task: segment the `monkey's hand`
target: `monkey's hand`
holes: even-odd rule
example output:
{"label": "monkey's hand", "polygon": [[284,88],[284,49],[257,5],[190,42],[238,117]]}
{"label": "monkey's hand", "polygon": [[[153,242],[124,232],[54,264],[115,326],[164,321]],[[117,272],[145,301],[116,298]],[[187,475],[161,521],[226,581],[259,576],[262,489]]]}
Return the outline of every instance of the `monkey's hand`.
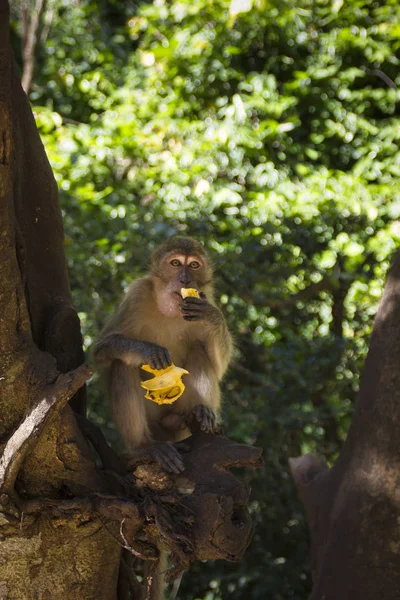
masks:
{"label": "monkey's hand", "polygon": [[149,364],[152,369],[164,369],[172,364],[172,359],[168,350],[163,347],[153,343],[142,341],[136,341],[137,345],[135,349],[136,353],[139,355],[142,364]]}
{"label": "monkey's hand", "polygon": [[180,309],[183,314],[184,321],[195,321],[206,320],[216,324],[222,320],[222,316],[218,308],[209,302],[206,298],[205,294],[201,293],[199,298],[189,296],[183,299],[181,305]]}
{"label": "monkey's hand", "polygon": [[155,444],[147,449],[152,459],[159,464],[163,470],[177,474],[184,471],[185,467],[181,456],[177,448],[170,442],[169,442]]}
{"label": "monkey's hand", "polygon": [[209,407],[205,405],[197,405],[193,407],[191,413],[187,417],[187,424],[189,428],[194,419],[199,423],[201,431],[208,433],[220,434],[222,430],[221,429],[217,422],[217,417],[214,411]]}

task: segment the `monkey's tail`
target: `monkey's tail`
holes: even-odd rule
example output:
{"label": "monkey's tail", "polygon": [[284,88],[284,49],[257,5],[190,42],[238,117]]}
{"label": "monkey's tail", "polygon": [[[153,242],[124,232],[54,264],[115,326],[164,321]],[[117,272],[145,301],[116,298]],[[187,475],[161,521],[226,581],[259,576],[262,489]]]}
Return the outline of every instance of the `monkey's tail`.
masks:
{"label": "monkey's tail", "polygon": [[148,562],[145,566],[145,581],[147,581],[147,587],[146,600],[164,600],[165,596],[165,573],[168,567],[168,553],[164,552],[161,552],[158,562],[153,571],[152,564]]}

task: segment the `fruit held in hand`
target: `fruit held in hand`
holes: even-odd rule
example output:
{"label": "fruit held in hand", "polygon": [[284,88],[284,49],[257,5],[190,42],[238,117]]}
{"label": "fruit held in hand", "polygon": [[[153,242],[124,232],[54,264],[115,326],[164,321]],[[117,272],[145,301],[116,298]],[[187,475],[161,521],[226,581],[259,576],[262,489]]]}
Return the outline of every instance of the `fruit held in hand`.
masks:
{"label": "fruit held in hand", "polygon": [[187,297],[195,297],[199,298],[200,296],[197,290],[193,288],[181,288],[181,295],[183,299]]}
{"label": "fruit held in hand", "polygon": [[146,371],[155,375],[154,378],[141,382],[141,386],[146,390],[145,398],[153,401],[159,404],[171,404],[177,400],[182,394],[185,389],[185,387],[181,379],[184,374],[188,374],[188,371],[172,364],[165,369],[153,369],[148,365],[143,365],[141,368]]}

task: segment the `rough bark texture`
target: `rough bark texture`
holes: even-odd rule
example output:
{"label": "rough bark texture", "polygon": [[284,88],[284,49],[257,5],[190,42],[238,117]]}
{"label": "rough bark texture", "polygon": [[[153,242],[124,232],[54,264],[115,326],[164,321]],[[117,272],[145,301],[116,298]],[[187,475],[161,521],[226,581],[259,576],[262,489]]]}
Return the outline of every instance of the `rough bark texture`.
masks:
{"label": "rough bark texture", "polygon": [[[127,468],[111,450],[99,431],[71,408],[84,412],[84,384],[91,374],[83,359],[79,320],[72,306],[63,247],[63,231],[56,184],[16,70],[8,42],[8,6],[6,0],[0,1],[0,408],[0,598],[24,600],[40,599],[63,600],[111,600],[137,597],[139,587],[132,570],[121,559],[122,547],[131,555],[157,562],[160,551],[169,550],[172,560],[171,576],[186,569],[192,559],[224,558],[231,561],[239,560],[251,538],[252,528],[247,510],[248,490],[228,472],[231,466],[260,466],[260,450],[236,444],[220,436],[205,435],[198,431],[188,440],[184,452],[185,472],[180,476],[168,476],[149,460]],[[98,468],[93,457],[96,450],[104,468]]]}
{"label": "rough bark texture", "polygon": [[309,455],[290,460],[292,472],[305,506],[312,539],[314,585],[312,600],[375,600],[379,598],[394,600],[399,598],[400,580],[400,441],[397,432],[400,425],[400,339],[398,325],[400,321],[400,253],[390,273],[375,321],[368,355],[364,369],[354,415],[347,439],[337,462],[330,471],[318,458]]}
{"label": "rough bark texture", "polygon": [[[95,468],[89,447],[76,425],[72,409],[64,406],[73,393],[72,389],[60,391],[59,373],[73,369],[83,362],[78,319],[72,308],[63,247],[63,231],[56,184],[38,134],[28,102],[22,90],[8,43],[8,5],[2,0],[0,4],[0,353],[0,445],[1,459],[0,568],[0,591],[3,598],[66,598],[80,600],[87,598],[115,598],[120,548],[97,518],[72,518],[25,515],[21,507],[26,499],[40,495],[59,498],[106,490],[104,478]],[[89,375],[89,370],[76,387],[80,387]],[[52,414],[52,405],[58,409]],[[70,380],[77,376],[71,372]]]}

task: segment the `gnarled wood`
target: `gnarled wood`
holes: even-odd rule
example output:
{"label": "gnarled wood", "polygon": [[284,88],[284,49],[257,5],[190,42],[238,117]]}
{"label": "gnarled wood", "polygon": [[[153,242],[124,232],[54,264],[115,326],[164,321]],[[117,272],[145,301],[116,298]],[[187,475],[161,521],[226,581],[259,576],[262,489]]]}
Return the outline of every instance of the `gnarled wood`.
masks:
{"label": "gnarled wood", "polygon": [[351,426],[338,461],[330,470],[314,468],[319,459],[302,457],[292,462],[292,470],[304,503],[311,530],[312,540],[314,581],[312,600],[374,600],[380,597],[386,600],[397,600],[400,587],[400,531],[398,525],[400,518],[400,440],[396,432],[400,424],[400,337],[399,332],[400,312],[400,254],[398,254],[390,272],[374,324],[369,351],[362,376],[360,389]]}
{"label": "gnarled wood", "polygon": [[56,413],[71,399],[75,392],[83,386],[92,373],[87,365],[82,365],[77,370],[65,375],[60,375],[54,384],[47,386],[25,418],[8,440],[0,457],[0,493],[13,493],[15,481],[25,458],[28,452],[33,449],[35,443]]}

